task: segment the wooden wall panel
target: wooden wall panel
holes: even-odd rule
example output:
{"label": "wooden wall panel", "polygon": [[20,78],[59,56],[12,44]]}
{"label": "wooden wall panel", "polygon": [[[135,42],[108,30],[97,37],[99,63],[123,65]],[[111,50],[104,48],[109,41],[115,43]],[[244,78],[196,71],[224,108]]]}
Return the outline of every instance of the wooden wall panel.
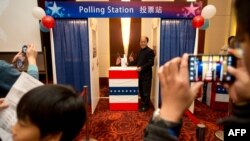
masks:
{"label": "wooden wall panel", "polygon": [[[124,51],[122,39],[121,23],[121,19],[119,18],[110,18],[110,57],[110,66],[116,66],[116,59],[118,56],[123,57]],[[139,49],[140,49],[139,42],[141,34],[141,19],[139,18],[132,18],[131,20],[130,35],[130,39],[128,55],[132,53],[133,51],[133,54],[136,54]]]}

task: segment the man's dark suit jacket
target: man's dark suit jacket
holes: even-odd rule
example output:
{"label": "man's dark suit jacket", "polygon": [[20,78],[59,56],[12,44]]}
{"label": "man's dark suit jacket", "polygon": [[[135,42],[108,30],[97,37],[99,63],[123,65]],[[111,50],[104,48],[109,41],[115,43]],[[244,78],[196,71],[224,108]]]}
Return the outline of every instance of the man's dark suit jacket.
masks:
{"label": "man's dark suit jacket", "polygon": [[141,67],[141,71],[139,73],[139,79],[144,80],[152,79],[152,67],[154,64],[154,52],[151,48],[147,47],[144,48],[139,50],[137,57],[134,61],[134,62],[129,63],[129,65],[136,65],[137,67]]}

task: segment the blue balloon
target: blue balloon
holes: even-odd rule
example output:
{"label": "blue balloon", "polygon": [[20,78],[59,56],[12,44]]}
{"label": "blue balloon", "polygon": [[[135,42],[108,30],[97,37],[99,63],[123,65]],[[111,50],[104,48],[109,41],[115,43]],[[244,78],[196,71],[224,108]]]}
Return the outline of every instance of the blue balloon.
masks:
{"label": "blue balloon", "polygon": [[199,28],[202,30],[206,30],[209,26],[209,20],[207,19],[205,19],[204,24]]}
{"label": "blue balloon", "polygon": [[49,32],[49,29],[48,29],[42,25],[42,22],[38,23],[40,24],[40,30],[43,32]]}

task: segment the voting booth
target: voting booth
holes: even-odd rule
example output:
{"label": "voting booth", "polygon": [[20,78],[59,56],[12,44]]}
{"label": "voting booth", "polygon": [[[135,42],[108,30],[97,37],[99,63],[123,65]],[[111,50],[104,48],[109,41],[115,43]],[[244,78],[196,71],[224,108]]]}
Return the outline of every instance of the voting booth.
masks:
{"label": "voting booth", "polygon": [[139,94],[138,87],[138,73],[136,69],[136,67],[111,67],[109,70],[109,106],[110,110],[138,110],[138,92]]}

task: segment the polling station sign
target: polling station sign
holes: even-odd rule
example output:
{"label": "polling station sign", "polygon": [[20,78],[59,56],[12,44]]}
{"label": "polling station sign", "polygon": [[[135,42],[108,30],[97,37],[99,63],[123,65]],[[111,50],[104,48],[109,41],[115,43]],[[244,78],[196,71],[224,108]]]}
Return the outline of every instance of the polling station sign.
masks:
{"label": "polling station sign", "polygon": [[94,18],[92,17],[99,18],[97,17],[104,18],[118,18],[122,17],[145,18],[153,18],[151,17],[160,18],[192,18],[197,15],[200,15],[203,5],[201,1],[197,2],[179,2],[175,3],[171,2],[118,2],[86,2],[54,1],[45,1],[45,10],[46,14],[54,17],[55,18]]}

